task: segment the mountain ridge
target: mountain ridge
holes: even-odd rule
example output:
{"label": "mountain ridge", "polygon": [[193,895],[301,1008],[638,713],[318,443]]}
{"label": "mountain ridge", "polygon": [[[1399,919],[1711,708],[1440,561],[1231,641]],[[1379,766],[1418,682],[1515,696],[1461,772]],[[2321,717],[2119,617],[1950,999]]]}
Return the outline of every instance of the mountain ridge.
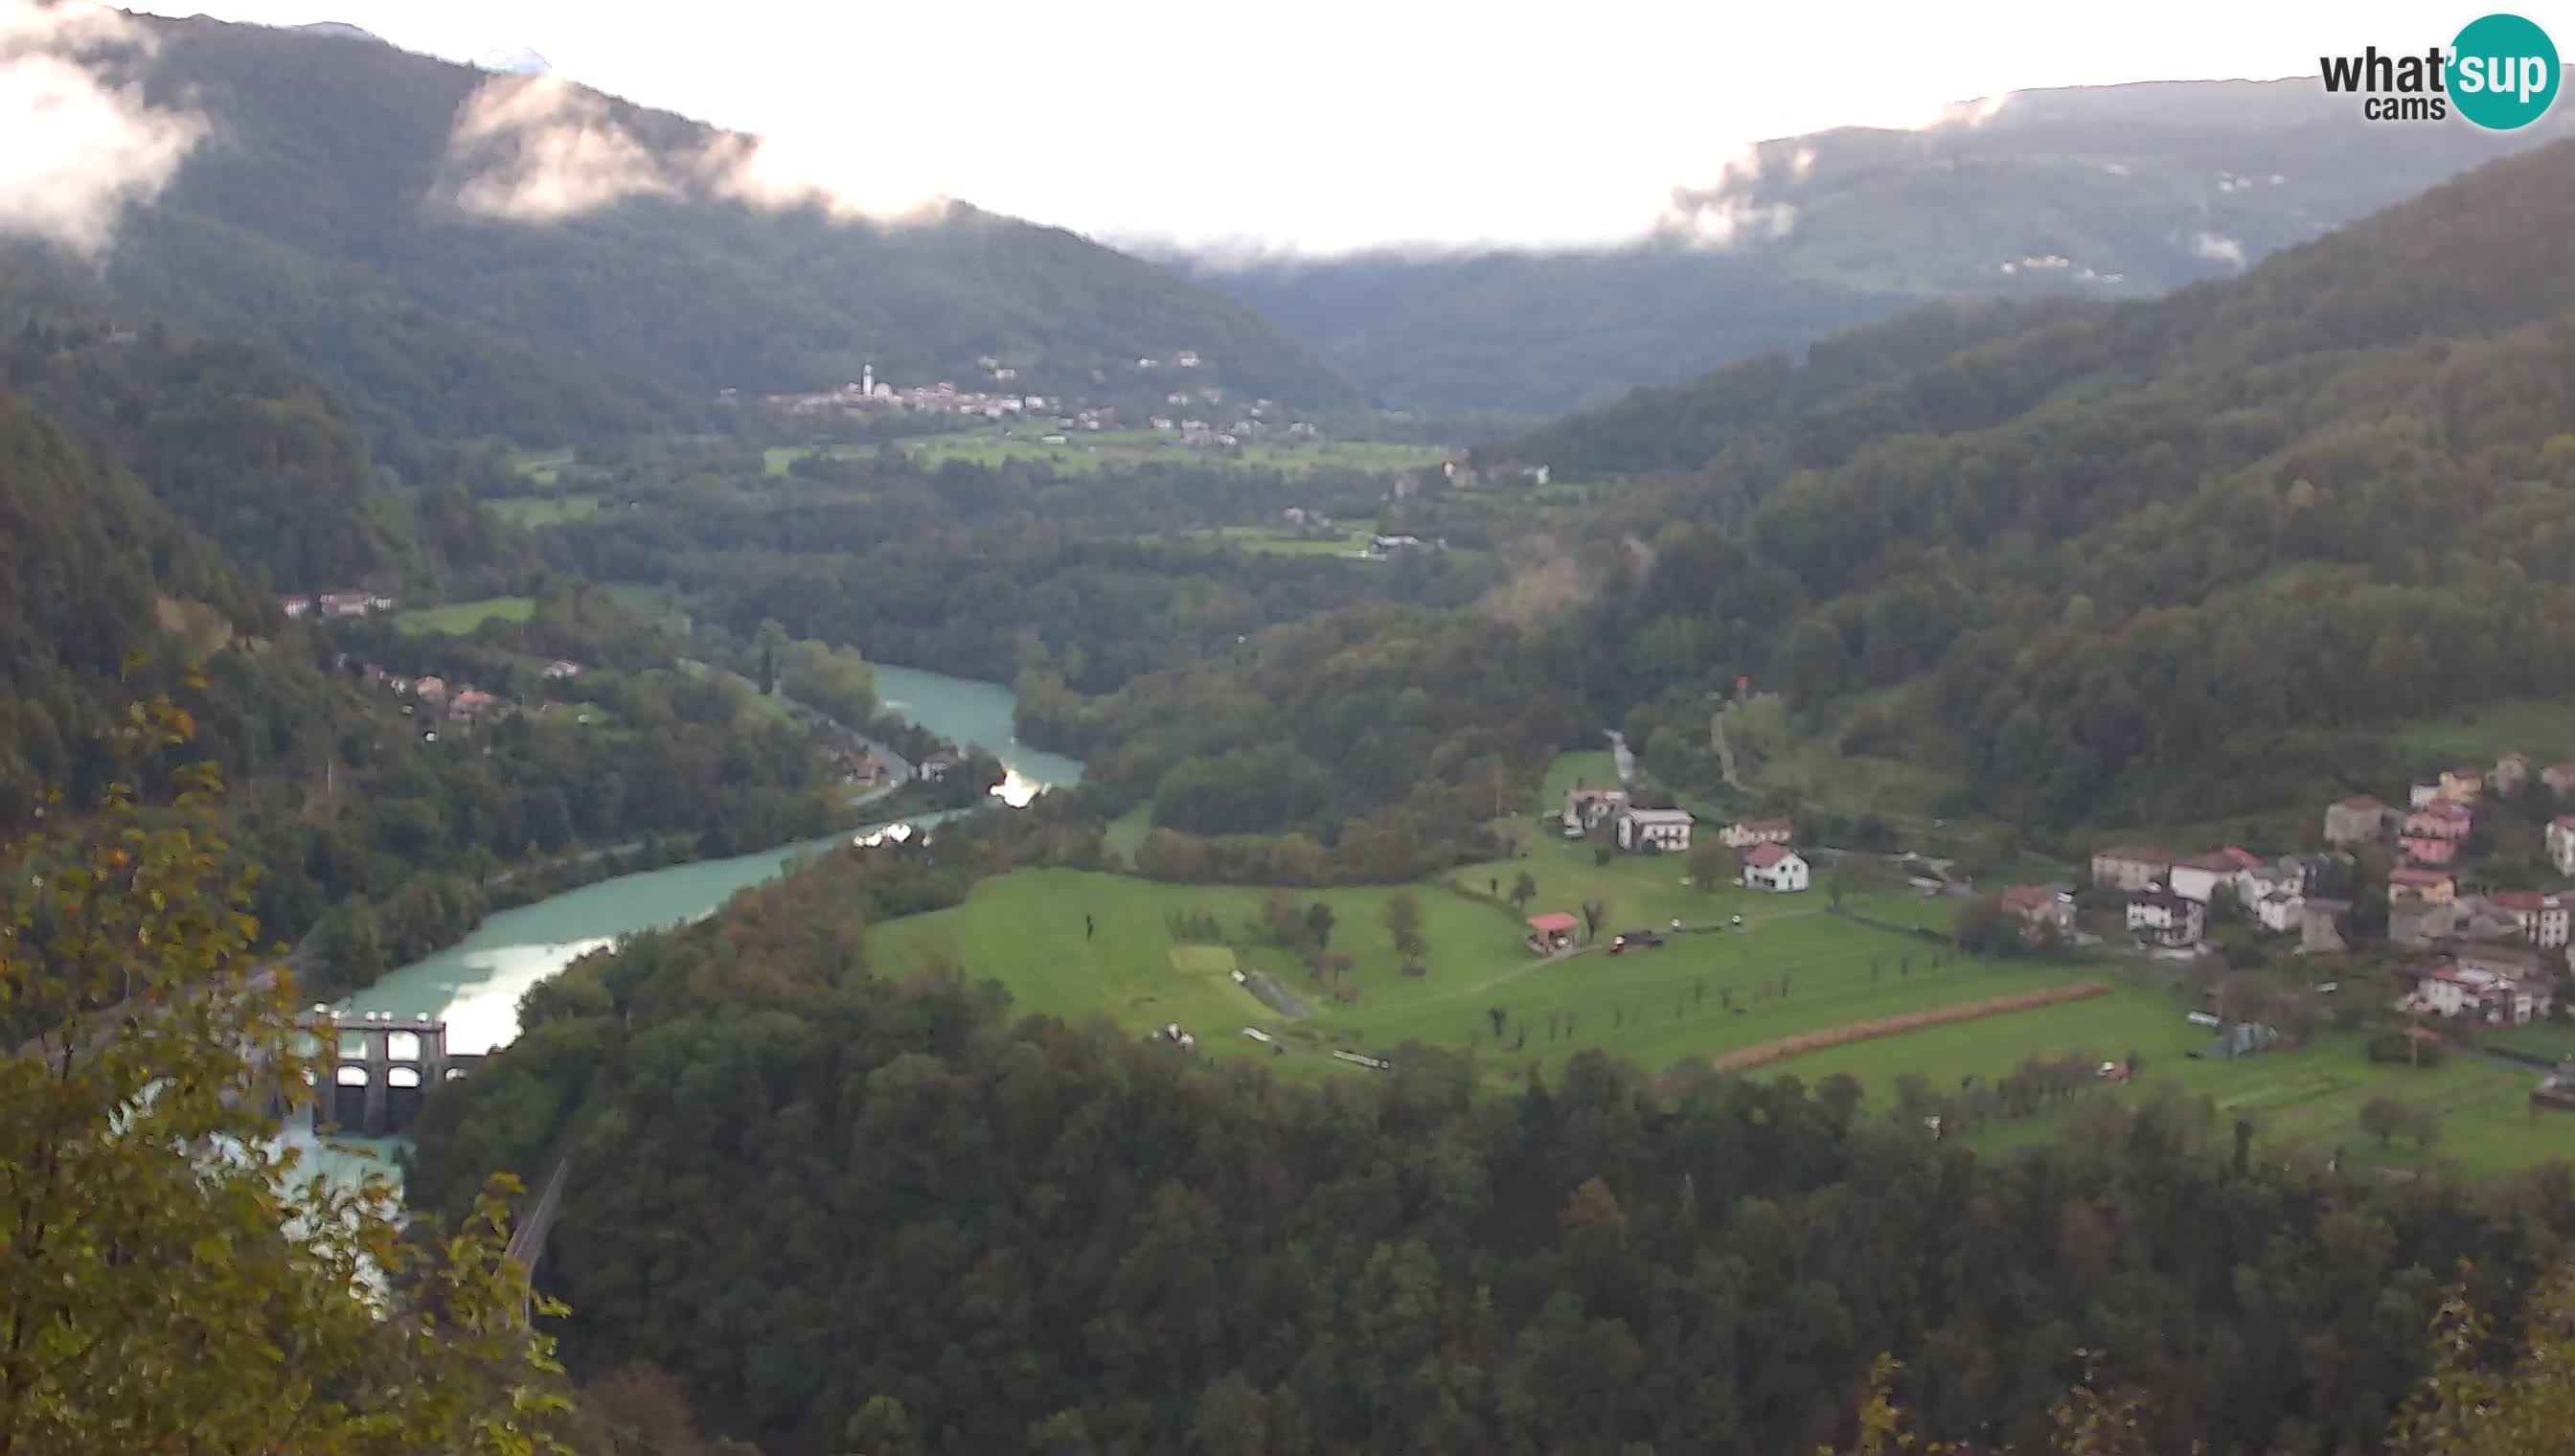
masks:
{"label": "mountain ridge", "polygon": [[[211,131],[154,202],[131,210],[104,275],[114,298],[205,332],[256,337],[323,375],[374,416],[426,435],[498,434],[537,443],[716,424],[715,394],[833,388],[870,365],[894,379],[973,378],[983,358],[1013,365],[1031,392],[1116,391],[1140,357],[1196,349],[1213,383],[1291,401],[1336,405],[1353,397],[1348,383],[1238,302],[1073,234],[957,205],[928,220],[895,223],[832,211],[794,176],[773,177],[760,142],[546,77],[502,76],[392,48],[204,19],[134,18],[150,42],[140,81],[152,104],[203,117]],[[448,206],[478,145],[577,206],[532,216],[506,188],[483,217]],[[717,169],[681,188],[666,183],[683,164]],[[606,155],[610,174],[584,175],[575,163]]]}
{"label": "mountain ridge", "polygon": [[1658,234],[1623,246],[1582,250],[1486,249],[1436,255],[1386,249],[1334,259],[1211,260],[1160,248],[1154,254],[1253,305],[1350,371],[1384,404],[1549,415],[1888,316],[1952,292],[2024,297],[2068,291],[2106,299],[2145,297],[2243,267],[2488,160],[2567,133],[2563,114],[2525,133],[2370,126],[2308,80],[2156,83],[2016,92],[1998,107],[1953,107],[1956,119],[1914,131],[1852,127],[1760,142],[1730,161],[1711,186],[1680,188]]}

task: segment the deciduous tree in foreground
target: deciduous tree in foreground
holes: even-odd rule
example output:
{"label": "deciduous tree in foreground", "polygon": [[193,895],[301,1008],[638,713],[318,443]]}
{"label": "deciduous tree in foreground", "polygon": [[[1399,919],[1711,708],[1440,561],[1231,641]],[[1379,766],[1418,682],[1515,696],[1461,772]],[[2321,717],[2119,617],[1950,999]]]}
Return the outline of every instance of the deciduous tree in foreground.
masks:
{"label": "deciduous tree in foreground", "polygon": [[[565,1416],[546,1339],[525,1329],[526,1273],[505,1257],[503,1182],[453,1238],[407,1238],[386,1180],[335,1188],[274,1140],[272,1088],[309,1100],[288,976],[261,969],[245,904],[249,886],[211,830],[212,771],[182,770],[173,804],[146,811],[124,784],[76,830],[45,830],[0,848],[0,1017],[14,1050],[0,1059],[0,1453],[408,1453],[440,1449],[506,1456],[558,1448],[546,1433]],[[176,749],[192,731],[184,713],[137,707],[118,734],[137,764]]]}

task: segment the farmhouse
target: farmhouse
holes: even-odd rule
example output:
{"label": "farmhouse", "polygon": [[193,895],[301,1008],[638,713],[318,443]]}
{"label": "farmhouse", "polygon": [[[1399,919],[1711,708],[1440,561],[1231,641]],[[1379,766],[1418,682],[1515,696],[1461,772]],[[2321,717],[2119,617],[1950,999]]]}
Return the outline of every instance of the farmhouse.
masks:
{"label": "farmhouse", "polygon": [[2173,867],[2172,855],[2164,851],[2140,846],[2115,845],[2094,851],[2091,857],[2091,872],[2094,885],[2133,891],[2146,889],[2161,882]]}
{"label": "farmhouse", "polygon": [[461,721],[477,720],[494,712],[499,707],[499,700],[491,693],[472,689],[468,689],[455,695],[448,705],[447,711],[450,718]]}
{"label": "farmhouse", "polygon": [[2486,772],[2475,764],[2441,770],[2438,783],[2439,797],[2461,804],[2474,804],[2484,792]]}
{"label": "farmhouse", "polygon": [[2377,841],[2383,836],[2395,812],[2373,796],[2358,795],[2336,801],[2327,807],[2324,820],[2324,837],[2329,844],[2340,847]]}
{"label": "farmhouse", "polygon": [[1742,854],[1742,880],[1747,887],[1777,892],[1803,891],[1810,887],[1810,869],[1806,860],[1789,846],[1773,843],[1755,844]]}
{"label": "farmhouse", "polygon": [[2550,765],[2539,774],[2543,784],[2554,793],[2563,794],[2575,786],[2575,761],[2565,761]]}
{"label": "farmhouse", "polygon": [[2259,859],[2239,847],[2228,847],[2171,864],[2168,883],[2174,893],[2203,904],[2210,901],[2219,884],[2232,886],[2244,871],[2263,867]]}
{"label": "farmhouse", "polygon": [[2035,936],[2050,928],[2061,933],[2072,929],[2074,905],[2070,893],[2044,886],[2030,885],[2013,885],[2003,890],[1999,897],[2001,908],[2021,919],[2025,936]]}
{"label": "farmhouse", "polygon": [[1563,912],[1551,912],[1529,917],[1526,923],[1530,929],[1525,941],[1531,950],[1541,954],[1555,953],[1572,947],[1580,923],[1576,916]]}
{"label": "farmhouse", "polygon": [[2287,890],[2274,890],[2250,902],[2255,917],[2264,929],[2277,933],[2287,933],[2300,930],[2303,924],[2305,899],[2299,893]]}
{"label": "farmhouse", "polygon": [[2163,890],[2147,890],[2132,895],[2127,906],[2126,922],[2133,935],[2150,943],[2176,947],[2197,944],[2202,938],[2205,927],[2205,906],[2200,902]]}
{"label": "farmhouse", "polygon": [[1688,811],[1677,808],[1629,808],[1616,815],[1616,840],[1619,848],[1634,851],[1686,852],[1694,819]]}
{"label": "farmhouse", "polygon": [[433,708],[443,708],[449,696],[449,689],[442,679],[434,676],[423,676],[412,685],[413,696],[422,703]]}
{"label": "farmhouse", "polygon": [[1792,820],[1788,818],[1740,819],[1733,822],[1720,832],[1720,839],[1728,847],[1741,849],[1762,843],[1791,843],[1794,837]]}
{"label": "farmhouse", "polygon": [[2528,890],[2495,891],[2487,896],[2489,903],[2513,915],[2520,923],[2523,936],[2532,944],[2544,948],[2556,948],[2569,944],[2570,909],[2575,909],[2575,893]]}
{"label": "farmhouse", "polygon": [[1563,828],[1569,833],[1589,832],[1627,807],[1628,795],[1622,788],[1588,788],[1577,785],[1566,789],[1561,820]]}
{"label": "farmhouse", "polygon": [[565,681],[578,677],[583,671],[582,666],[567,660],[555,660],[549,664],[543,672],[543,677],[550,681]]}
{"label": "farmhouse", "polygon": [[2408,901],[2447,905],[2455,899],[2455,880],[2446,870],[2410,866],[2393,869],[2388,876],[2390,902]]}
{"label": "farmhouse", "polygon": [[2544,1015],[2552,997],[2540,986],[2478,967],[2445,962],[2423,976],[2412,1001],[2415,1006],[2447,1017],[2467,1016],[2490,1024],[2522,1024]]}
{"label": "farmhouse", "polygon": [[2575,815],[2561,815],[2553,818],[2545,833],[2545,843],[2548,856],[2561,873],[2575,875]]}
{"label": "farmhouse", "polygon": [[279,599],[279,606],[284,615],[290,619],[300,619],[311,613],[314,605],[313,600],[308,596],[289,596]]}

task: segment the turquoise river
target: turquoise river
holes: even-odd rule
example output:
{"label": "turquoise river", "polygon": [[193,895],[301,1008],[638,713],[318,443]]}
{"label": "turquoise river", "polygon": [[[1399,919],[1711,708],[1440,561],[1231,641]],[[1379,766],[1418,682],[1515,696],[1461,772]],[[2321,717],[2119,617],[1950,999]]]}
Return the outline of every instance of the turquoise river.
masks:
{"label": "turquoise river", "polygon": [[[448,1023],[451,1048],[483,1052],[505,1044],[517,1034],[517,1004],[526,990],[582,956],[631,933],[694,921],[713,912],[740,890],[776,877],[803,855],[886,832],[892,824],[876,824],[854,832],[742,856],[683,864],[611,878],[490,916],[462,942],[393,971],[338,1006],[343,1013],[387,1012],[404,1021],[423,1014]],[[994,792],[1016,807],[1047,787],[1079,780],[1083,767],[1077,760],[1020,745],[1013,731],[1014,694],[1004,686],[906,668],[877,666],[877,685],[883,708],[960,744],[981,746],[1001,757],[1009,776]],[[382,1158],[391,1145],[387,1140],[362,1140],[321,1151],[319,1165],[346,1174],[367,1166],[360,1158]],[[309,1132],[290,1128],[289,1140],[310,1145]]]}

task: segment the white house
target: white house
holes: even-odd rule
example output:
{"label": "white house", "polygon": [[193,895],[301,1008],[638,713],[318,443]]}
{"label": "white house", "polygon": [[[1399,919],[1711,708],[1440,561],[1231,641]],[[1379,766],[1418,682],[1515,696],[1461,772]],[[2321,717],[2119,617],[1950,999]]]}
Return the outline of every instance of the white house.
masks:
{"label": "white house", "polygon": [[2294,890],[2275,889],[2250,902],[2260,924],[2267,930],[2277,933],[2301,932],[2303,927],[2305,899]]}
{"label": "white house", "polygon": [[1619,814],[1616,821],[1616,840],[1621,849],[1631,850],[1658,849],[1664,852],[1685,852],[1689,847],[1693,817],[1688,811],[1676,808],[1631,808]]}
{"label": "white house", "polygon": [[2417,1004],[2445,1017],[2468,1016],[2493,1024],[2523,1024],[2547,1014],[2551,998],[2533,982],[2519,981],[2486,968],[2444,963],[2422,977],[2415,999]]}
{"label": "white house", "polygon": [[2506,890],[2490,893],[2487,898],[2489,905],[2512,915],[2518,922],[2524,938],[2534,945],[2549,949],[2567,945],[2570,939],[2570,911],[2575,909],[2575,893],[2547,892],[2532,890]]}
{"label": "white house", "polygon": [[2134,894],[2128,903],[2126,916],[2128,928],[2141,939],[2168,946],[2184,946],[2198,943],[2204,934],[2206,909],[2203,903],[2167,891],[2151,890]]}
{"label": "white house", "polygon": [[1779,892],[1803,891],[1810,887],[1811,877],[1808,862],[1790,847],[1775,843],[1755,844],[1742,855],[1742,880],[1747,887]]}
{"label": "white house", "polygon": [[2250,869],[2263,867],[2261,861],[2242,849],[2229,847],[2175,862],[2169,871],[2169,885],[2173,893],[2206,905],[2210,901],[2217,886],[2223,884],[2233,887],[2241,874]]}
{"label": "white house", "polygon": [[2575,815],[2561,815],[2552,819],[2546,831],[2545,842],[2548,855],[2562,873],[2575,876]]}

